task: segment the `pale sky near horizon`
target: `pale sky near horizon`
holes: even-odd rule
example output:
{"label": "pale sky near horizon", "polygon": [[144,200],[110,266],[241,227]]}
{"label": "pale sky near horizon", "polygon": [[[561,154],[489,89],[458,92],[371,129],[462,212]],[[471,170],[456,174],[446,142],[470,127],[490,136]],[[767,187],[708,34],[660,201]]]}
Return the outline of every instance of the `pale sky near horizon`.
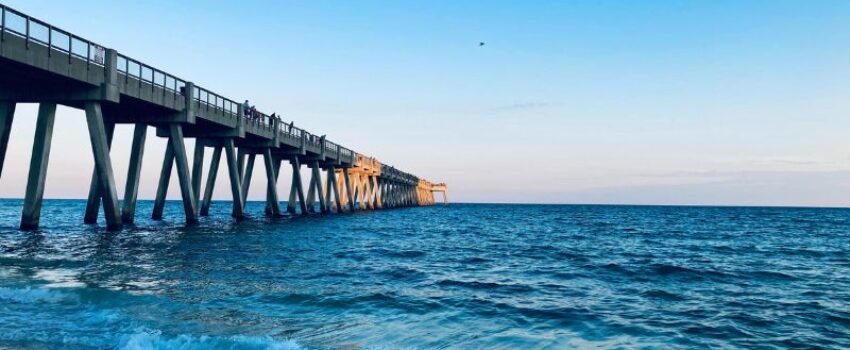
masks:
{"label": "pale sky near horizon", "polygon": [[[850,2],[844,1],[310,1],[99,1],[3,0],[6,5],[237,100],[249,99],[263,111],[282,113],[285,120],[429,180],[448,182],[452,201],[473,202],[850,206]],[[93,164],[83,112],[62,107],[57,117],[46,190],[49,198],[84,198]],[[35,123],[36,105],[20,105],[16,116],[9,152],[0,183],[1,197],[23,197]],[[153,198],[165,142],[149,135],[140,198]],[[122,125],[118,127],[112,153],[119,193],[123,193],[132,128]],[[265,198],[262,168],[257,166],[250,198]],[[229,200],[226,171],[222,166],[215,197]],[[288,193],[289,171],[282,173],[281,199]],[[175,176],[168,197],[179,197]]]}

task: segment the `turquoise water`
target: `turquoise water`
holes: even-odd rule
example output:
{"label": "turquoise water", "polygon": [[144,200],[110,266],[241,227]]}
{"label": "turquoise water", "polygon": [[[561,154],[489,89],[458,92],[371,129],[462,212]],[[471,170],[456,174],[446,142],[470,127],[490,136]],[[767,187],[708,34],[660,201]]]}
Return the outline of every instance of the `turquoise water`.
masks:
{"label": "turquoise water", "polygon": [[0,348],[57,349],[408,349],[721,348],[850,348],[850,210],[834,209],[499,205],[452,205],[300,218],[269,219],[262,217],[262,203],[251,203],[248,209],[255,217],[235,225],[230,219],[228,202],[213,203],[213,216],[190,228],[182,227],[181,204],[170,201],[164,222],[146,220],[152,203],[140,202],[137,225],[115,234],[82,223],[84,201],[46,201],[40,232],[17,231],[21,201],[3,200],[0,209]]}

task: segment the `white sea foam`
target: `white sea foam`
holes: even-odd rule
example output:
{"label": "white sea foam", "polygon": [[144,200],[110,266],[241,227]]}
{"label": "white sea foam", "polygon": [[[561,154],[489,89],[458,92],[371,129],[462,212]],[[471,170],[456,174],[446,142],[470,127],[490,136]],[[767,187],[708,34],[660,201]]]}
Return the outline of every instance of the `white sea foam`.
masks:
{"label": "white sea foam", "polygon": [[72,300],[75,296],[58,290],[46,288],[32,288],[28,287],[22,288],[18,288],[0,287],[0,300],[29,304],[36,303],[58,303],[69,300]]}
{"label": "white sea foam", "polygon": [[171,336],[163,335],[160,330],[137,329],[135,333],[122,336],[118,348],[123,350],[160,349],[164,350],[175,349],[183,350],[206,349],[241,349],[304,350],[306,349],[292,340],[276,340],[270,337],[233,336],[227,337],[185,335]]}

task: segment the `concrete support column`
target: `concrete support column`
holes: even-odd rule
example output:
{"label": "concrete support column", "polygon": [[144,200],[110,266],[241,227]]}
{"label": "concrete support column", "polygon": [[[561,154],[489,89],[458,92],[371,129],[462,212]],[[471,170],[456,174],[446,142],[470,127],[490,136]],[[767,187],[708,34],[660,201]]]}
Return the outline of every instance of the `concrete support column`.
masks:
{"label": "concrete support column", "polygon": [[379,177],[379,182],[380,186],[379,190],[380,196],[379,200],[380,202],[381,208],[386,208],[387,206],[386,198],[387,194],[386,193],[387,183],[386,179],[380,178]]}
{"label": "concrete support column", "polygon": [[191,176],[193,193],[196,195],[196,199],[199,200],[201,191],[201,185],[203,169],[203,164],[205,148],[202,139],[196,137],[195,143]]}
{"label": "concrete support column", "polygon": [[331,189],[332,184],[330,176],[327,172],[324,179],[324,188],[325,194],[324,192],[325,203],[327,207],[327,212],[332,212],[334,211],[333,207],[332,188]]}
{"label": "concrete support column", "polygon": [[383,207],[381,201],[382,196],[381,189],[381,185],[377,176],[373,176],[372,179],[374,191],[374,202],[373,206],[377,209],[382,209]]}
{"label": "concrete support column", "polygon": [[293,171],[292,178],[292,185],[290,191],[290,196],[287,209],[289,213],[296,214],[296,201],[300,206],[302,215],[307,215],[308,211],[307,204],[304,197],[303,186],[300,170],[301,165],[298,156],[291,156],[290,163],[292,166]]}
{"label": "concrete support column", "polygon": [[405,207],[409,207],[411,203],[410,197],[410,193],[411,189],[409,185],[405,184],[403,187],[402,192],[404,204]]}
{"label": "concrete support column", "polygon": [[[275,180],[275,185],[279,184],[279,179],[282,160],[278,156],[273,156],[273,161]],[[272,195],[271,193],[273,190],[270,186],[267,186],[267,192],[266,199],[267,203],[265,209],[265,214],[271,216],[273,211],[270,204],[272,200]],[[279,198],[278,200],[278,211],[280,211]],[[277,186],[274,190],[277,193]]]}
{"label": "concrete support column", "polygon": [[233,207],[232,214],[233,217],[239,219],[243,218],[244,214],[244,207],[242,202],[241,185],[236,153],[233,139],[226,139],[224,142],[224,146],[231,187]]}
{"label": "concrete support column", "polygon": [[396,209],[399,205],[399,186],[398,184],[394,182],[391,187],[392,199],[392,207]]}
{"label": "concrete support column", "polygon": [[247,203],[247,198],[250,185],[251,182],[256,155],[254,154],[249,154],[247,164],[244,170],[242,177],[242,188],[241,192],[242,194],[242,202],[244,208]]}
{"label": "concrete support column", "polygon": [[292,160],[289,161],[292,165],[293,171],[290,190],[289,192],[289,196],[287,204],[287,212],[291,214],[296,214],[297,212],[296,207],[297,209],[298,196],[296,187],[295,174],[295,168],[294,164],[292,164]]}
{"label": "concrete support column", "polygon": [[350,212],[354,212],[355,208],[354,199],[351,186],[351,182],[348,168],[343,168],[343,174],[347,200]]}
{"label": "concrete support column", "polygon": [[328,209],[326,203],[325,199],[322,195],[323,191],[320,166],[317,160],[313,160],[311,168],[312,172],[312,176],[315,180],[315,190],[318,197],[320,209],[318,210],[322,213],[326,213]]}
{"label": "concrete support column", "polygon": [[[327,202],[329,207],[335,204],[336,212],[338,213],[342,213],[342,202],[340,197],[340,193],[337,179],[336,178],[336,170],[332,166],[327,169],[328,187],[328,198]],[[333,191],[333,195],[336,201],[331,202],[331,191]]]}
{"label": "concrete support column", "polygon": [[395,201],[394,184],[390,181],[389,183],[388,181],[386,192],[387,190],[387,203],[389,208],[394,208],[395,206]]}
{"label": "concrete support column", "polygon": [[197,195],[193,192],[192,184],[186,152],[182,128],[181,124],[170,124],[168,127],[168,141],[166,149],[156,197],[153,210],[152,219],[157,220],[162,219],[163,212],[171,174],[174,165],[176,164],[178,177],[187,225],[197,222]]}
{"label": "concrete support column", "polygon": [[[99,209],[100,209],[101,196],[97,168],[95,167],[92,172],[91,180],[85,213],[84,214],[84,223],[88,224],[92,224],[96,223]],[[114,133],[115,123],[105,123],[105,130],[107,147],[111,149],[111,145]]]}
{"label": "concrete support column", "polygon": [[308,187],[308,193],[306,198],[306,202],[308,206],[308,211],[312,213],[315,212],[315,196],[316,182],[317,180],[312,170],[313,170],[312,162],[308,163],[308,167],[310,170],[310,181]]}
{"label": "concrete support column", "polygon": [[204,191],[204,196],[200,208],[200,216],[209,216],[209,208],[211,204],[211,197],[213,193],[221,158],[222,150],[222,146],[215,146],[210,165],[210,167]]}
{"label": "concrete support column", "polygon": [[357,201],[360,205],[360,210],[364,210],[369,209],[366,205],[366,181],[363,181],[363,172],[357,172]]}
{"label": "concrete support column", "polygon": [[347,205],[345,201],[345,188],[343,188],[342,179],[341,181],[342,175],[342,168],[335,168],[333,175],[335,190],[337,200],[337,213],[343,213],[343,209]]}
{"label": "concrete support column", "polygon": [[271,216],[280,216],[281,213],[279,204],[277,187],[276,183],[277,175],[275,169],[275,161],[272,156],[269,148],[264,148],[264,161],[267,179],[268,179],[267,194],[267,201],[266,206],[271,209]]}
{"label": "concrete support column", "polygon": [[189,224],[197,222],[196,196],[193,190],[190,177],[182,128],[181,124],[171,124],[169,127],[170,132],[169,139],[169,144],[172,145],[175,162],[177,166],[178,179],[180,185],[186,219],[186,222]]}
{"label": "concrete support column", "polygon": [[371,184],[369,175],[364,172],[361,176],[361,181],[363,190],[362,191],[363,196],[361,197],[361,201],[363,208],[368,209],[373,209],[372,204],[371,198],[372,194]]}
{"label": "concrete support column", "polygon": [[38,229],[47,170],[55,116],[56,107],[56,103],[41,103],[39,107],[38,115],[28,179],[21,221],[20,229]]}
{"label": "concrete support column", "polygon": [[102,113],[100,102],[85,102],[85,109],[87,122],[99,187],[100,196],[103,200],[104,212],[108,230],[116,230],[121,228],[122,224],[113,171],[109,150],[109,143],[107,139],[107,132]]}
{"label": "concrete support column", "polygon": [[0,174],[2,174],[3,166],[5,162],[5,157],[7,152],[14,115],[16,107],[16,103],[12,102],[0,102]]}
{"label": "concrete support column", "polygon": [[157,190],[152,213],[152,220],[161,220],[163,216],[164,207],[174,161],[174,152],[172,143],[168,141],[164,156],[162,168],[160,174]]}
{"label": "concrete support column", "polygon": [[384,193],[383,198],[384,202],[383,204],[385,208],[392,208],[392,198],[391,185],[391,181],[389,180],[384,180],[384,190],[383,188]]}
{"label": "concrete support column", "polygon": [[245,164],[245,158],[246,154],[244,149],[240,148],[238,150],[238,156],[237,160],[238,170],[240,181],[241,184],[243,179],[243,178],[245,171],[244,172]]}
{"label": "concrete support column", "polygon": [[131,150],[130,161],[124,195],[124,199],[122,211],[122,221],[125,223],[133,223],[135,214],[139,183],[147,131],[147,125],[141,124],[135,126]]}

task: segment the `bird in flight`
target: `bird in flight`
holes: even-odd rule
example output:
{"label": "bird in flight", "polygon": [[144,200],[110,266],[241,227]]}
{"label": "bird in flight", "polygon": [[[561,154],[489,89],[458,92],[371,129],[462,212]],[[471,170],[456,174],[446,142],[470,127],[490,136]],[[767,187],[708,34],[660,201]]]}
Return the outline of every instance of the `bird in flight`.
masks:
{"label": "bird in flight", "polygon": [[485,45],[485,42],[479,42],[478,46],[481,47]]}

